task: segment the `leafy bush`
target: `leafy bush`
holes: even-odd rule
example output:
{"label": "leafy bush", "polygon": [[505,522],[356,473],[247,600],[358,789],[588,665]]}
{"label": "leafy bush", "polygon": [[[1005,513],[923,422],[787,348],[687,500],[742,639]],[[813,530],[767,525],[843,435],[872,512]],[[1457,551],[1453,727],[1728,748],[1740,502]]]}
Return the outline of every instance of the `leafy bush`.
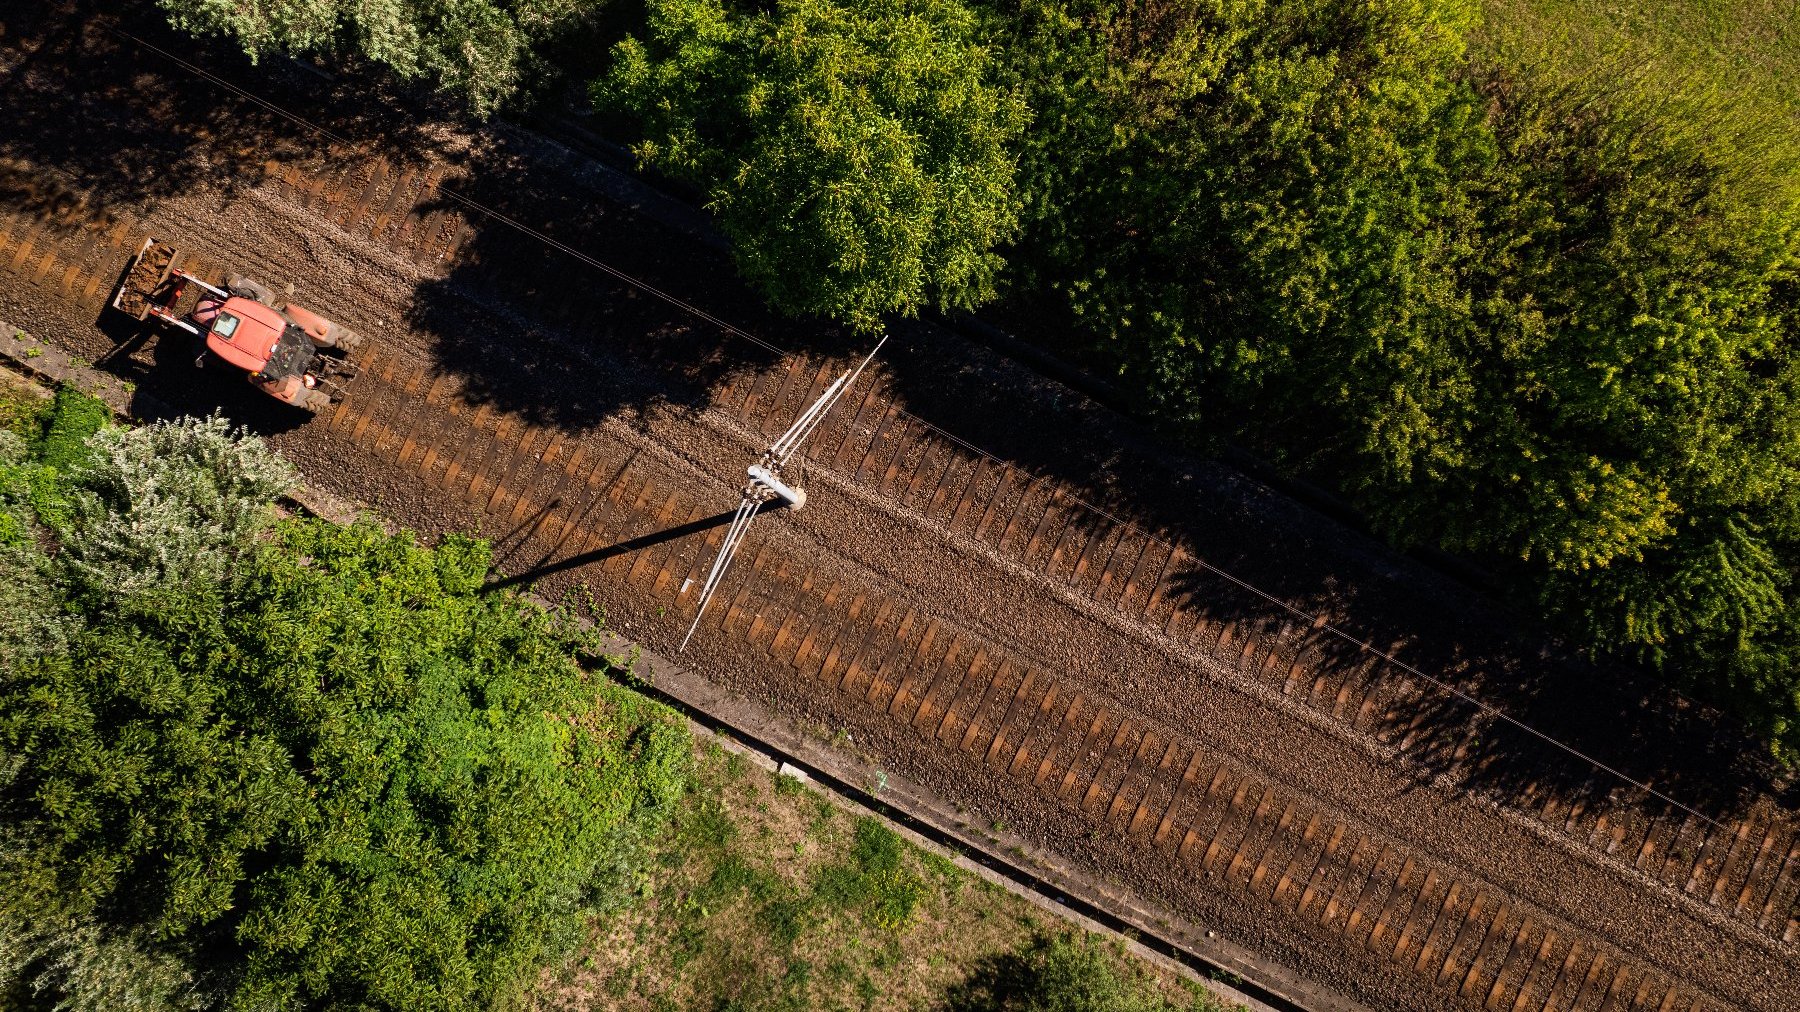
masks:
{"label": "leafy bush", "polygon": [[1000,261],[993,248],[1013,236],[1018,219],[1010,145],[1024,122],[1023,106],[1011,92],[997,86],[976,17],[958,2],[917,4],[894,0],[779,0],[770,6],[713,0],[650,0],[646,38],[628,38],[617,47],[615,67],[594,92],[600,104],[635,116],[645,138],[635,149],[641,160],[704,188],[721,227],[733,240],[741,271],[778,308],[789,313],[827,315],[865,329],[877,328],[885,312],[914,313],[923,305],[970,306],[991,297]]}
{"label": "leafy bush", "polygon": [[58,387],[36,451],[37,462],[42,465],[66,471],[87,458],[86,440],[113,422],[112,410],[103,402],[68,386]]}
{"label": "leafy bush", "polygon": [[0,546],[23,544],[30,535],[32,526],[30,517],[22,510],[28,501],[26,469],[31,466],[31,457],[27,441],[15,432],[0,428]]}
{"label": "leafy bush", "polygon": [[220,583],[233,559],[253,546],[255,537],[272,517],[271,500],[294,485],[294,470],[253,435],[234,431],[218,416],[203,420],[189,418],[131,429],[104,429],[87,442],[87,459],[70,475],[74,519],[65,532],[62,559],[77,579],[99,594],[126,597],[153,591],[178,595]]}
{"label": "leafy bush", "polygon": [[1340,384],[1331,369],[1360,347],[1404,340],[1409,327],[1428,324],[1452,295],[1439,280],[1458,247],[1451,226],[1465,214],[1458,183],[1483,154],[1466,91],[1452,81],[1470,13],[1462,3],[1409,0],[1139,4],[1108,0],[999,0],[1009,68],[1036,114],[1023,144],[1021,179],[1027,202],[1024,234],[1014,256],[1025,282],[1052,291],[1142,387],[1166,418],[1213,423],[1234,419],[1273,378],[1304,369],[1328,394]]}
{"label": "leafy bush", "polygon": [[252,4],[215,0],[158,0],[176,26],[196,34],[232,36],[254,58],[277,52],[353,55],[383,65],[403,79],[424,78],[463,98],[477,115],[489,115],[517,89],[530,46],[566,22],[599,6],[596,0],[274,0]]}
{"label": "leafy bush", "polygon": [[1108,951],[1089,936],[1066,933],[1039,936],[1020,951],[988,959],[968,980],[952,988],[947,1005],[951,1012],[1182,1012],[1224,1012],[1226,1006],[1207,991],[1195,988],[1184,1003],[1173,1003],[1140,974],[1125,966],[1118,954]]}
{"label": "leafy bush", "polygon": [[12,980],[37,1001],[36,1006],[59,1012],[109,1012],[121,1008],[155,1012],[202,1009],[209,1005],[206,996],[195,987],[194,977],[182,961],[161,950],[142,930],[118,934],[85,919],[54,915],[33,917],[8,908],[0,910],[0,981]]}
{"label": "leafy bush", "polygon": [[[1481,182],[1482,253],[1467,268],[1468,323],[1420,342],[1443,367],[1430,383],[1391,362],[1381,372],[1416,416],[1404,421],[1370,402],[1370,421],[1404,436],[1362,456],[1368,507],[1401,537],[1515,563],[1523,578],[1592,642],[1689,673],[1725,666],[1782,623],[1800,532],[1800,419],[1792,399],[1800,316],[1800,194],[1750,175],[1720,137],[1673,119],[1630,92],[1606,94],[1498,74],[1481,82],[1498,146],[1497,162]],[[1748,709],[1780,717],[1776,695]]]}
{"label": "leafy bush", "polygon": [[[666,710],[575,664],[590,640],[561,617],[507,596],[482,591],[489,560],[485,544],[454,536],[432,551],[365,523],[346,529],[315,521],[288,521],[236,559],[232,579],[198,591],[114,600],[92,592],[94,548],[81,566],[52,564],[27,545],[0,555],[1,594],[38,602],[37,622],[68,616],[49,636],[9,608],[0,629],[0,777],[0,987],[34,989],[58,1007],[186,1007],[196,1001],[258,1007],[474,1008],[507,1002],[535,979],[537,968],[581,937],[580,911],[618,876],[635,839],[684,791],[692,750],[684,727]],[[286,474],[211,421],[101,438],[78,533],[107,527],[98,510],[115,501],[129,516],[162,501],[222,530],[248,531],[261,515],[244,507]],[[218,566],[172,555],[153,563],[195,580]],[[177,539],[172,546],[214,560],[218,538]]]}
{"label": "leafy bush", "polygon": [[72,518],[68,474],[91,455],[85,441],[111,423],[112,413],[104,403],[69,387],[60,387],[48,406],[36,401],[7,402],[1,411],[8,427],[0,432],[0,545],[18,545],[32,539],[40,522],[59,532],[66,529]]}
{"label": "leafy bush", "polygon": [[1465,65],[1460,42],[1469,13],[1457,2],[1291,3],[1135,5],[1099,0],[1022,0],[1004,5],[1009,67],[1037,113],[1021,161],[1028,199],[1019,263],[1027,282],[1052,292],[1164,417],[1189,432],[1231,435],[1345,492],[1398,544],[1430,544],[1478,559],[1595,650],[1644,660],[1746,715],[1787,759],[1800,756],[1800,630],[1792,600],[1800,526],[1800,432],[1792,396],[1800,321],[1800,186],[1775,145],[1746,156],[1741,123],[1695,117],[1622,82],[1576,83]]}
{"label": "leafy bush", "polygon": [[12,466],[28,461],[31,456],[29,443],[23,436],[9,429],[0,429],[0,466]]}
{"label": "leafy bush", "polygon": [[[48,562],[31,542],[28,531],[27,538],[16,544],[0,543],[0,670],[15,670],[30,659],[56,653],[62,649],[75,624],[61,609]],[[0,519],[11,519],[12,515],[0,512]]]}

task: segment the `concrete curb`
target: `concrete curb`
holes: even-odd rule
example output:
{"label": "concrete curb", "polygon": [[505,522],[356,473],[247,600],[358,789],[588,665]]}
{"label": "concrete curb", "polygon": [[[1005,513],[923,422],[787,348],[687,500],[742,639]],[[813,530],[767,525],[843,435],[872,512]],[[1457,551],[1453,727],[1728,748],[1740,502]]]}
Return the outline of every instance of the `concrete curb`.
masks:
{"label": "concrete curb", "polygon": [[118,415],[130,418],[148,418],[167,417],[169,412],[166,406],[137,393],[133,385],[116,377],[93,368],[83,361],[0,319],[0,357],[24,374],[56,384],[67,384],[104,402]]}

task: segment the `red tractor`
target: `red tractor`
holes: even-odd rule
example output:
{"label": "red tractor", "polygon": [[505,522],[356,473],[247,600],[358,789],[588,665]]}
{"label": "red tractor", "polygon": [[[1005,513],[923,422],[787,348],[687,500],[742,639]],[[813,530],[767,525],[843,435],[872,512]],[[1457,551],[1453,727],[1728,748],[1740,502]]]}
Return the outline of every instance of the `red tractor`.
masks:
{"label": "red tractor", "polygon": [[316,413],[333,403],[330,391],[352,375],[349,357],[363,343],[360,335],[292,303],[278,301],[266,287],[234,274],[222,289],[178,268],[176,248],[150,237],[144,243],[128,267],[111,306],[140,320],[153,318],[204,339],[205,346],[195,364],[203,364],[209,354],[247,373],[250,382],[275,399]]}

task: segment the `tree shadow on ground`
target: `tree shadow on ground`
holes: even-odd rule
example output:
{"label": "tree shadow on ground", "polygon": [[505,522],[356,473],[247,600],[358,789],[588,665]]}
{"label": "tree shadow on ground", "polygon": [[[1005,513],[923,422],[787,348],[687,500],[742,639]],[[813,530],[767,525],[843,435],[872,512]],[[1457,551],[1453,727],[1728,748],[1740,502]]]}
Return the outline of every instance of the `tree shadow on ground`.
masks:
{"label": "tree shadow on ground", "polygon": [[1171,573],[1172,598],[1201,619],[1195,643],[1216,644],[1222,627],[1235,632],[1215,654],[1291,700],[1396,749],[1396,768],[1416,784],[1446,781],[1552,823],[1587,832],[1594,815],[1605,813],[1614,826],[1645,816],[1685,817],[1669,798],[1719,819],[1746,817],[1758,798],[1769,794],[1790,810],[1800,799],[1755,741],[1726,716],[1686,704],[1673,691],[1628,670],[1600,668],[1548,640],[1533,651],[1521,638],[1493,628],[1494,610],[1439,613],[1427,627],[1391,619],[1373,627],[1407,631],[1403,639],[1371,636],[1369,620],[1387,617],[1379,599],[1354,614],[1354,627],[1333,607],[1309,611],[1337,628],[1314,624],[1196,563]]}
{"label": "tree shadow on ground", "polygon": [[421,283],[405,324],[430,338],[438,365],[462,379],[460,397],[537,423],[579,432],[613,418],[640,418],[652,411],[691,412],[709,407],[729,381],[775,368],[786,349],[846,361],[873,342],[831,326],[777,320],[737,281],[728,257],[650,219],[632,207],[617,175],[568,150],[515,128],[496,126],[420,212],[452,212],[465,228],[447,272]]}
{"label": "tree shadow on ground", "polygon": [[[1305,512],[1215,465],[1170,451],[1059,384],[953,346],[955,337],[914,322],[898,322],[870,384],[883,386],[909,409],[1017,467],[1061,483],[1099,508],[1070,518],[1064,539],[1075,546],[1106,535],[1114,509],[1295,608],[1348,631],[1347,639],[1309,628],[1307,619],[1198,565],[1170,573],[1170,591],[1215,626],[1235,625],[1235,645],[1280,640],[1283,647],[1235,659],[1280,667],[1283,691],[1330,713],[1346,672],[1361,679],[1355,700],[1372,706],[1351,723],[1404,752],[1403,772],[1420,783],[1443,777],[1527,810],[1618,802],[1622,783],[1599,763],[1720,814],[1736,813],[1760,792],[1780,788],[1780,774],[1731,719],[1687,706],[1674,692],[1637,673],[1589,665],[1529,619],[1439,575],[1436,590],[1412,584],[1416,572],[1389,561],[1353,570],[1358,556],[1320,543],[1337,537],[1328,522]],[[409,325],[433,337],[439,362],[465,379],[463,397],[571,431],[654,410],[696,411],[717,404],[722,387],[782,367],[784,357],[717,326],[707,315],[778,341],[826,378],[872,342],[828,325],[777,319],[734,276],[728,255],[664,228],[631,208],[604,174],[567,151],[548,155],[530,136],[501,137],[452,180],[443,207],[463,211],[472,230],[448,274],[423,284]],[[1527,731],[1371,653],[1376,647],[1516,719]],[[777,398],[760,433],[771,437],[804,401],[800,385]],[[661,294],[702,307],[706,317],[676,307]],[[626,273],[655,292],[619,280],[610,270]]]}
{"label": "tree shadow on ground", "polygon": [[[1039,931],[1017,950],[991,954],[976,961],[966,978],[949,986],[941,1006],[943,1012],[1145,1012],[1175,1012],[1189,1004],[1177,1005],[1168,1001],[1139,969],[1125,961],[1122,951],[1101,946],[1095,939],[1064,932],[1053,935]],[[1218,1006],[1195,1000],[1190,1006],[1197,1011]]]}
{"label": "tree shadow on ground", "polygon": [[195,67],[228,81],[253,79],[255,93],[280,107],[312,111],[329,105],[313,122],[335,134],[342,146],[430,154],[437,142],[418,120],[395,115],[391,81],[335,81],[295,61],[277,58],[254,67],[228,40],[199,40],[172,30],[161,11],[148,3],[124,5],[68,0],[40,5],[17,5],[0,20],[0,86],[8,97],[0,106],[0,159],[56,175],[99,207],[147,210],[160,199],[201,187],[219,188],[222,198],[258,183],[271,162],[306,164],[324,156],[321,138],[273,108],[250,101],[202,75]]}

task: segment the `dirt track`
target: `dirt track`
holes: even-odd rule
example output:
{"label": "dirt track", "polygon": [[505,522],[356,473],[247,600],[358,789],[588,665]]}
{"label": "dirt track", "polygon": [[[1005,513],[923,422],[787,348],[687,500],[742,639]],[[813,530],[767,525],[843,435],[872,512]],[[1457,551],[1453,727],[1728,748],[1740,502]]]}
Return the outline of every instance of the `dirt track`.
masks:
{"label": "dirt track", "polygon": [[[1211,464],[1155,456],[1128,426],[1064,390],[928,326],[898,327],[879,379],[820,432],[807,475],[808,509],[764,518],[686,661],[855,741],[885,763],[1369,1005],[1382,1008],[1545,1007],[1795,1009],[1800,857],[1791,799],[1768,795],[1706,715],[1650,688],[1616,693],[1510,637],[1514,622],[1488,604]],[[89,23],[7,24],[0,76],[15,101],[0,113],[0,153],[29,168],[33,186],[9,188],[0,248],[4,311],[195,412],[218,406],[269,434],[315,480],[426,532],[477,526],[496,540],[503,568],[556,591],[586,582],[617,626],[660,648],[677,642],[716,531],[661,535],[731,508],[744,464],[860,343],[764,319],[715,253],[634,213],[615,177],[552,143],[505,127],[480,135],[368,109],[303,73],[227,71],[345,135],[341,147],[236,101]],[[195,376],[191,348],[147,339],[99,309],[126,256],[147,233],[173,238],[209,266],[254,275],[364,333],[383,349],[338,411],[303,426],[226,374]],[[1722,823],[1711,826],[1478,718],[1465,706],[1199,568],[1202,557],[1352,630],[1703,807]],[[781,356],[747,344],[445,198],[466,193],[798,352]],[[918,419],[979,439],[991,459],[949,441]]]}

